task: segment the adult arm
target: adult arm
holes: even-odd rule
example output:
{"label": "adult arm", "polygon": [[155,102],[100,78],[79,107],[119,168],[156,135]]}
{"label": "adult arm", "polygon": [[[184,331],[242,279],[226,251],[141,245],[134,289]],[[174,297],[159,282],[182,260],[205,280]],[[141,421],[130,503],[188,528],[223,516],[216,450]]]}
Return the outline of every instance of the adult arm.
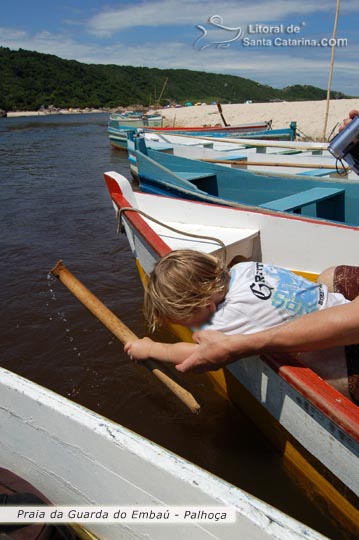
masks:
{"label": "adult arm", "polygon": [[190,354],[186,360],[176,365],[177,370],[183,372],[194,370],[198,372],[218,369],[224,365],[243,357],[266,352],[301,352],[351,344],[359,343],[359,296],[353,302],[346,304],[314,312],[289,322],[255,334],[245,334],[225,335],[218,332],[208,331],[199,331],[192,336],[199,346]]}

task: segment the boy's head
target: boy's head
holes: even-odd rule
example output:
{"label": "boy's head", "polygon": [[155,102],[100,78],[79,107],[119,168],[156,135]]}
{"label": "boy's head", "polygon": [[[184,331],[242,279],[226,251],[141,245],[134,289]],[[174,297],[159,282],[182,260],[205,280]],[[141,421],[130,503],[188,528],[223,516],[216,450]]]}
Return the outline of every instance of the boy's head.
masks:
{"label": "boy's head", "polygon": [[158,261],[150,275],[145,292],[144,311],[151,329],[154,330],[159,323],[167,322],[180,323],[189,326],[199,326],[208,320],[215,310],[215,305],[222,300],[227,292],[230,276],[228,269],[219,259],[214,256],[193,250],[175,250],[166,255]]}

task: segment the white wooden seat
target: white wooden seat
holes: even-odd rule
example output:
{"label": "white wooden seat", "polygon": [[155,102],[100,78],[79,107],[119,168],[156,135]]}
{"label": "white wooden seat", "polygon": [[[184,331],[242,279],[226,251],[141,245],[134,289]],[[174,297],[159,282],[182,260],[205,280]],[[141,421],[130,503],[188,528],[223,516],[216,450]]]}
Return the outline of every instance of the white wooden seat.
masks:
{"label": "white wooden seat", "polygon": [[[161,225],[149,221],[149,224],[159,235],[163,241],[173,249],[197,249],[209,253],[219,252],[222,248],[220,244],[213,239],[218,238],[226,245],[227,257],[228,262],[237,255],[241,255],[249,259],[253,254],[254,241],[259,235],[259,229],[242,229],[227,227],[210,226],[195,224],[176,222],[168,222],[170,226],[184,233],[196,234],[202,238],[196,238],[174,232]],[[214,238],[210,239],[204,241],[202,236]]]}

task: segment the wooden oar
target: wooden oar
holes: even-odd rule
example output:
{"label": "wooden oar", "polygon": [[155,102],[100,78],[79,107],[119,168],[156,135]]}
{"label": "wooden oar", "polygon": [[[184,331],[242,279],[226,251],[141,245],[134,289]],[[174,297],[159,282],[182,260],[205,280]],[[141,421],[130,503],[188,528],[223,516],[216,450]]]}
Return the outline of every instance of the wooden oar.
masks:
{"label": "wooden oar", "polygon": [[[244,167],[248,165],[250,166],[281,167],[306,168],[313,169],[322,169],[337,170],[337,166],[334,164],[330,165],[320,164],[316,164],[288,162],[273,162],[238,160],[232,160],[206,159],[201,159],[199,160],[207,163],[224,164],[230,164]],[[348,172],[349,169],[344,168],[340,170],[339,168],[340,172],[344,171]]]}
{"label": "wooden oar", "polygon": [[[84,306],[118,339],[124,344],[130,341],[138,339],[136,335],[112,312],[72,274],[60,260],[50,272],[61,281]],[[165,372],[165,367],[152,360],[148,360],[141,363],[148,369],[191,410],[192,413],[198,414],[200,411],[200,406],[191,393],[185,389]]]}

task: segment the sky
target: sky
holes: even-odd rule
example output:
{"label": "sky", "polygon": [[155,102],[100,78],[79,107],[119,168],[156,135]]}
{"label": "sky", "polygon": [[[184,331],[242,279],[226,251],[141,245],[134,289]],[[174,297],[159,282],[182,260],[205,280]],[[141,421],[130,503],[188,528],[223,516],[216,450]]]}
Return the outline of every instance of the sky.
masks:
{"label": "sky", "polygon": [[[64,0],[60,3],[47,0],[1,0],[0,45],[15,50],[20,48],[56,55],[65,59],[72,59],[87,63],[124,65],[196,70],[236,75],[278,88],[295,84],[312,85],[327,89],[332,50],[329,41],[332,37],[337,0],[225,0],[218,2],[211,0]],[[337,28],[332,89],[354,96],[359,96],[359,0],[341,0]]]}

